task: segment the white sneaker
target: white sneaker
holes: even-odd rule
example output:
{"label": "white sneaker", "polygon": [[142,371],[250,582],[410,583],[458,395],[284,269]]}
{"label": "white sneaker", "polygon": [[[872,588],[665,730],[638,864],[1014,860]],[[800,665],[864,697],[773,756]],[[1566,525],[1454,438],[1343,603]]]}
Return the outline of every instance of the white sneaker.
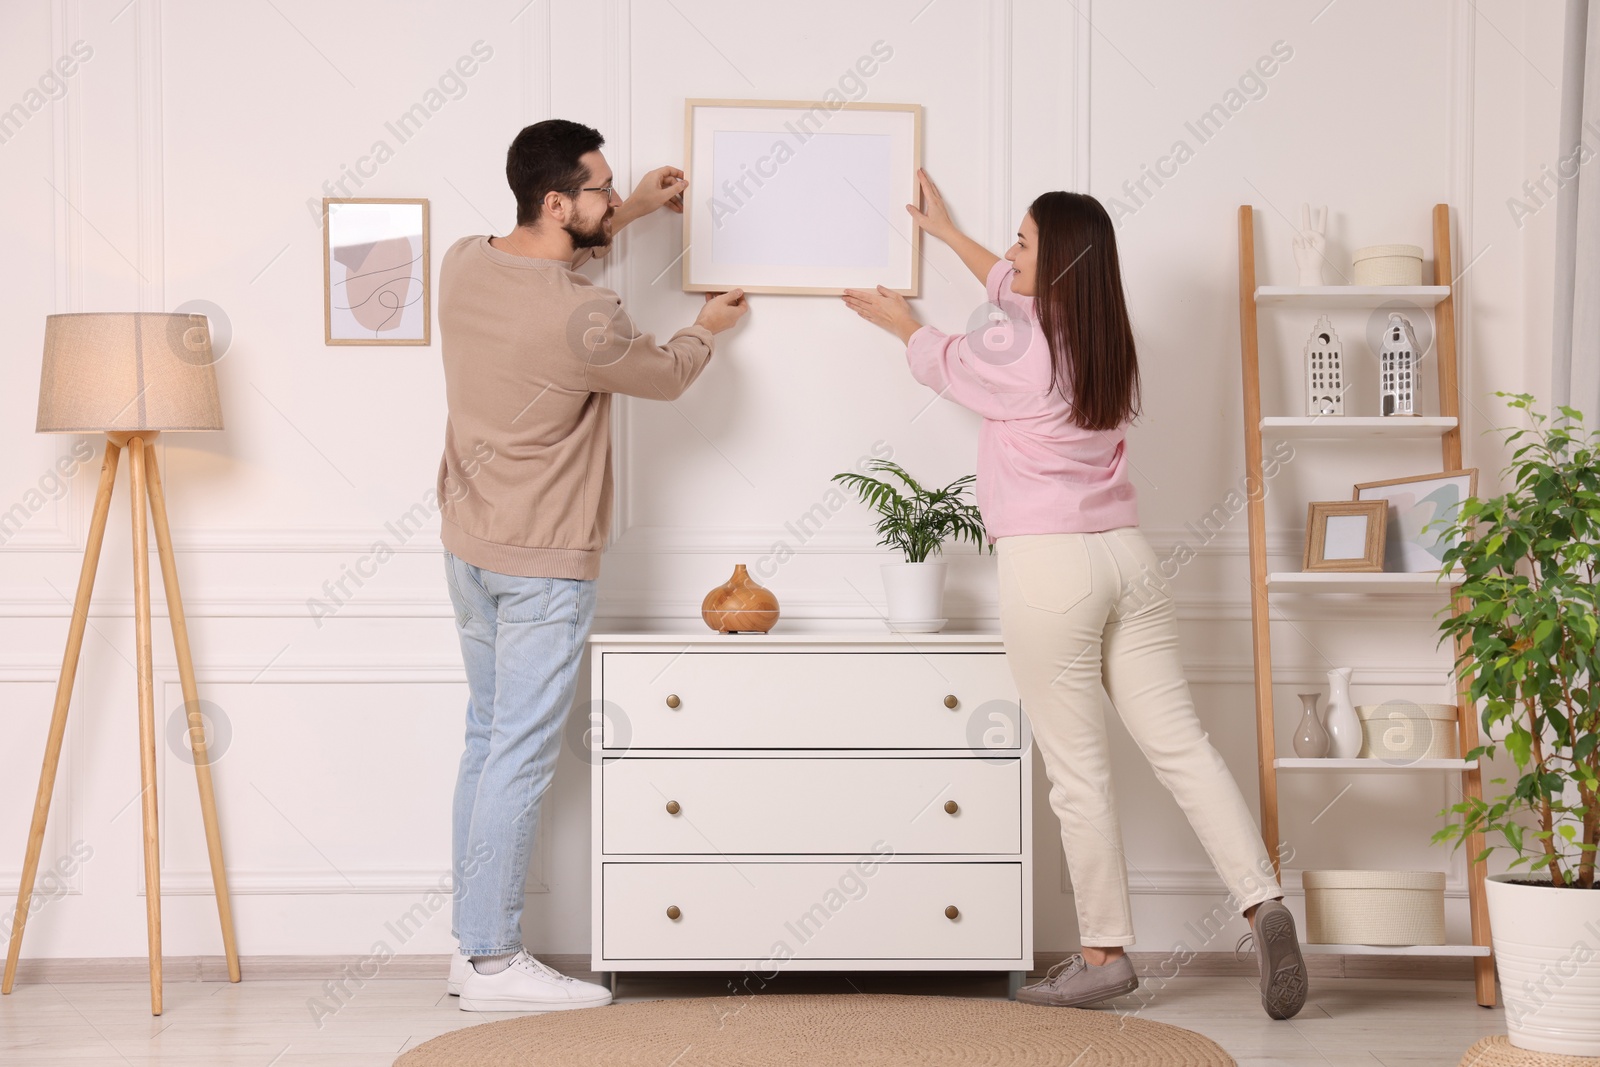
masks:
{"label": "white sneaker", "polygon": [[495,974],[481,974],[469,965],[460,996],[459,1008],[468,1011],[506,1011],[539,1012],[604,1006],[612,1002],[611,992],[603,986],[584,982],[562,974],[537,960],[523,950],[516,955],[505,970]]}
{"label": "white sneaker", "polygon": [[472,969],[469,958],[457,951],[451,955],[449,975],[447,982],[447,994],[451,996],[459,996],[468,974]]}

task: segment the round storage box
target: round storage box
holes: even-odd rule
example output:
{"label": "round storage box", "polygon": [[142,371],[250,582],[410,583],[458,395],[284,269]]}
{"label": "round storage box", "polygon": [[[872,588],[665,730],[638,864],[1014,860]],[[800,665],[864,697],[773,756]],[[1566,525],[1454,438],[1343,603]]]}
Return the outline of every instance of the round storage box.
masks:
{"label": "round storage box", "polygon": [[1362,758],[1375,758],[1402,764],[1424,759],[1456,759],[1460,757],[1457,707],[1449,704],[1419,704],[1406,701],[1393,701],[1378,705],[1358,705],[1356,710],[1362,724],[1362,743],[1358,755]]}
{"label": "round storage box", "polygon": [[1306,941],[1310,944],[1354,944],[1379,946],[1434,945],[1445,944],[1444,901],[1444,873],[1435,871],[1307,870],[1301,874],[1306,900]]}
{"label": "round storage box", "polygon": [[1380,286],[1393,285],[1414,286],[1422,284],[1422,250],[1419,246],[1400,244],[1388,244],[1364,247],[1355,252],[1353,260],[1354,284],[1358,286]]}

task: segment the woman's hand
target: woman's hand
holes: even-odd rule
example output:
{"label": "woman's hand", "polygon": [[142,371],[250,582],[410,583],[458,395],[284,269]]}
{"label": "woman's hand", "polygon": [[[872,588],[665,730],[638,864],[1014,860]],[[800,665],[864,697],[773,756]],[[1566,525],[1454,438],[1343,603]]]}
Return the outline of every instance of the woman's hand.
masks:
{"label": "woman's hand", "polygon": [[942,195],[922,167],[917,170],[917,179],[924,205],[922,209],[910,204],[905,206],[916,222],[926,233],[950,244],[960,233],[950,216]]}
{"label": "woman's hand", "polygon": [[963,233],[952,220],[942,195],[923,169],[918,168],[917,178],[924,203],[922,210],[911,204],[905,205],[915,222],[924,232],[943,241],[952,248],[979,281],[986,281],[990,270],[1000,258]]}
{"label": "woman's hand", "polygon": [[863,289],[846,289],[842,298],[847,305],[864,319],[888,330],[906,343],[922,325],[913,314],[905,297],[879,285],[875,290]]}

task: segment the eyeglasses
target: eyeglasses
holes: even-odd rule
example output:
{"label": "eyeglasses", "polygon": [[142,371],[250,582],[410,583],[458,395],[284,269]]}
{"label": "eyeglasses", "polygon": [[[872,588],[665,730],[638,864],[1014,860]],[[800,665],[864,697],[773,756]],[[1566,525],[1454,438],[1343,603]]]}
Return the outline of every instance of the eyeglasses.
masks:
{"label": "eyeglasses", "polygon": [[604,193],[608,199],[615,193],[614,182],[609,182],[604,185],[597,187],[579,187],[568,191],[575,193],[586,191],[595,191]]}

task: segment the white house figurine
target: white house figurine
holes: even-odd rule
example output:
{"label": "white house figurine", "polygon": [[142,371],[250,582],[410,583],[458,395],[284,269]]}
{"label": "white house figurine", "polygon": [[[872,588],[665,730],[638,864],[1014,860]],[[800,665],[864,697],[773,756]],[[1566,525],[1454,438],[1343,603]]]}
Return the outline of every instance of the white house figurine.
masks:
{"label": "white house figurine", "polygon": [[1390,313],[1380,353],[1380,411],[1383,416],[1416,414],[1414,404],[1415,366],[1419,358],[1413,329],[1409,321],[1399,313]]}
{"label": "white house figurine", "polygon": [[1304,348],[1307,407],[1307,416],[1343,415],[1344,379],[1342,361],[1342,343],[1328,318],[1324,315],[1318,319]]}

